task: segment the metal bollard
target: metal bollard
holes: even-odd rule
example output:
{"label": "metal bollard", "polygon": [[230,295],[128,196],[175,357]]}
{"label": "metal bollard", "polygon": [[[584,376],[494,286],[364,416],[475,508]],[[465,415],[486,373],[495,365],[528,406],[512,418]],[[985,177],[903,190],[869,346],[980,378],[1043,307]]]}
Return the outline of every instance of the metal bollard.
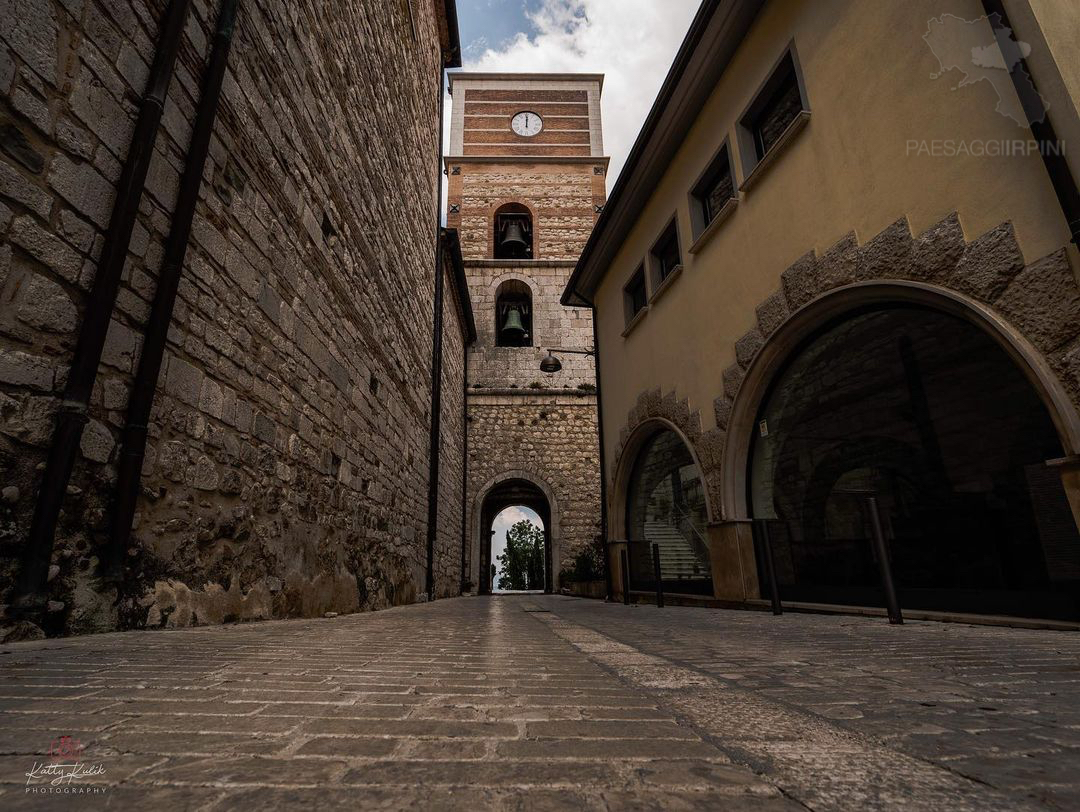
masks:
{"label": "metal bollard", "polygon": [[609,543],[600,536],[598,536],[602,543],[603,559],[603,563],[605,575],[605,581],[606,589],[605,602],[612,602],[614,598],[613,580],[610,556],[610,550]]}
{"label": "metal bollard", "polygon": [[624,605],[630,605],[630,584],[629,561],[627,549],[623,549],[621,553],[623,600]]}
{"label": "metal bollard", "polygon": [[878,560],[882,584],[885,594],[887,610],[890,624],[899,625],[904,623],[901,610],[893,581],[889,556],[882,528],[878,505],[876,497],[869,495],[866,499],[867,508],[870,518],[874,544]]}
{"label": "metal bollard", "polygon": [[770,533],[768,527],[768,520],[758,518],[757,523],[763,548],[763,556],[769,588],[773,614],[778,616],[782,614],[782,608],[776,576]]}
{"label": "metal bollard", "polygon": [[656,590],[656,604],[657,608],[664,608],[664,601],[662,584],[659,545],[655,543],[652,546],[654,570],[654,574]]}

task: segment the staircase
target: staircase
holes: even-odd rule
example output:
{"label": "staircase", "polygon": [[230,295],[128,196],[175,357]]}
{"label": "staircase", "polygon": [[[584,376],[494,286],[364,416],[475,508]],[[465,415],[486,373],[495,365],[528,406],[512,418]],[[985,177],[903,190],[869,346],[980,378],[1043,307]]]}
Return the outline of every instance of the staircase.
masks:
{"label": "staircase", "polygon": [[652,544],[658,544],[661,567],[661,576],[664,581],[681,580],[698,580],[711,577],[709,562],[696,554],[693,546],[675,526],[660,522],[646,522],[644,536],[650,547],[650,558]]}

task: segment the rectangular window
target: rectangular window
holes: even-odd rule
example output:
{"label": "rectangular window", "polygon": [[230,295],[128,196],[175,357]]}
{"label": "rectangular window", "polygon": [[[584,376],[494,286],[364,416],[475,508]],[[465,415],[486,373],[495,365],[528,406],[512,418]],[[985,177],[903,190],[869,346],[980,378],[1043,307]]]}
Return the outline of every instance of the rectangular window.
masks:
{"label": "rectangular window", "polygon": [[772,87],[766,89],[761,108],[753,118],[751,126],[758,159],[762,158],[780,138],[788,127],[803,110],[802,97],[794,65],[789,54],[779,66],[770,83]]}
{"label": "rectangular window", "polygon": [[726,143],[717,154],[705,172],[691,191],[691,206],[695,240],[712,223],[723,208],[735,197],[736,193],[728,147]]}
{"label": "rectangular window", "polygon": [[657,282],[663,282],[681,263],[680,249],[676,222],[673,220],[654,246],[651,252],[655,269],[655,277]]}
{"label": "rectangular window", "polygon": [[807,122],[810,110],[800,66],[793,43],[782,57],[755,96],[738,123],[740,157],[745,178],[742,188],[746,189],[754,180],[758,164],[769,165],[765,159],[778,149]]}
{"label": "rectangular window", "polygon": [[722,173],[710,182],[702,198],[704,209],[705,219],[707,223],[712,221],[727,202],[734,197],[734,187],[730,171],[730,165],[725,161]]}
{"label": "rectangular window", "polygon": [[643,266],[639,266],[624,289],[626,309],[626,322],[630,321],[647,306],[647,295],[645,274]]}

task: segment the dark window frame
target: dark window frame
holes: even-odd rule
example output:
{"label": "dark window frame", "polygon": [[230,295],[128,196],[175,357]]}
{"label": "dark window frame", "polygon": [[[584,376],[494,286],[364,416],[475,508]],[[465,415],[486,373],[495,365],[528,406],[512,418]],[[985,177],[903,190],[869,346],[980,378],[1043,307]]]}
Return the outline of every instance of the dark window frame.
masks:
{"label": "dark window frame", "polygon": [[[767,77],[754,94],[751,101],[739,118],[737,128],[740,155],[744,179],[749,177],[755,168],[786,140],[784,136],[800,117],[809,113],[811,109],[806,89],[803,72],[794,41],[787,46],[768,72]],[[793,78],[797,87],[801,109],[787,124],[778,136],[767,145],[763,143],[760,130],[761,123],[767,112],[776,105]]]}
{"label": "dark window frame", "polygon": [[[708,228],[727,204],[733,200],[738,200],[738,187],[729,139],[725,138],[705,170],[695,183],[690,192],[690,206],[693,235],[695,241]],[[710,193],[724,173],[725,168],[730,181],[731,193],[715,211],[710,211]]]}
{"label": "dark window frame", "polygon": [[[679,232],[677,216],[673,216],[661,232],[649,252],[648,263],[652,291],[650,296],[655,296],[667,279],[683,265],[682,246]],[[672,257],[668,252],[673,244],[675,261],[671,262]]]}
{"label": "dark window frame", "polygon": [[[624,287],[625,322],[629,324],[642,312],[648,308],[648,290],[644,263],[639,264]],[[634,294],[640,290],[640,299]]]}

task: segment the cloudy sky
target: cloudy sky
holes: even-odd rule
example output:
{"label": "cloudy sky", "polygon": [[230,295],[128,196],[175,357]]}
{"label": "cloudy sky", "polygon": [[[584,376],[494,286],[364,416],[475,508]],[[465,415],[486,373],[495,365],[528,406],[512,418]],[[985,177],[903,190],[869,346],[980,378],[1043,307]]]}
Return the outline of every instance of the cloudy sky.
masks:
{"label": "cloudy sky", "polygon": [[[492,529],[496,532],[492,537],[492,554],[491,561],[499,567],[497,557],[504,552],[506,544],[506,532],[511,526],[519,521],[527,520],[539,528],[543,529],[543,524],[537,513],[526,507],[510,507],[499,513],[493,523]],[[498,582],[494,586],[498,590]]]}
{"label": "cloudy sky", "polygon": [[606,74],[602,102],[605,147],[612,159],[609,176],[609,191],[629,152],[701,0],[457,0],[464,70],[481,71],[534,72],[593,72]]}

